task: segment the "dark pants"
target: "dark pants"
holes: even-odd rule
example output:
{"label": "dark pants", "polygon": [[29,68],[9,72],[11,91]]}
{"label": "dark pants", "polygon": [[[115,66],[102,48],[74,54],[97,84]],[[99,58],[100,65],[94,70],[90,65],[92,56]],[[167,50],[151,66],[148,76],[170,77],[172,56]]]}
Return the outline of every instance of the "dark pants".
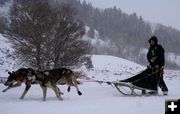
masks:
{"label": "dark pants", "polygon": [[159,87],[160,87],[162,91],[168,91],[168,89],[163,79],[163,76],[160,76],[159,81]]}
{"label": "dark pants", "polygon": [[[163,79],[163,76],[157,73],[156,77],[159,77],[157,78],[157,84],[155,84],[156,83],[156,80],[155,83],[154,83],[156,86],[154,86],[154,90],[155,90],[154,92],[151,92],[151,94],[157,94],[158,93],[158,85],[164,93],[166,91],[168,92],[168,89]],[[142,94],[146,94],[146,91],[145,90],[142,90]],[[155,92],[156,91],[156,92]]]}

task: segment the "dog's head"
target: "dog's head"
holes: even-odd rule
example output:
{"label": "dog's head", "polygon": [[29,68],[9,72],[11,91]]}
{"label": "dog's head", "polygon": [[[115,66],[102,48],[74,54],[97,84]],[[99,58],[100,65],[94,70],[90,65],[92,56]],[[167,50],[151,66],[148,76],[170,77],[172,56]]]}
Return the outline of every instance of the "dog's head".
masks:
{"label": "dog's head", "polygon": [[22,69],[18,69],[17,71],[12,72],[8,72],[9,76],[7,80],[4,85],[7,86],[11,86],[18,83],[20,84],[24,81],[30,80],[34,81],[35,79],[35,75],[36,75],[33,69],[24,68],[20,68]]}
{"label": "dog's head", "polygon": [[10,86],[14,84],[16,81],[16,75],[14,71],[12,72],[8,72],[9,75],[7,80],[4,85],[6,86]]}

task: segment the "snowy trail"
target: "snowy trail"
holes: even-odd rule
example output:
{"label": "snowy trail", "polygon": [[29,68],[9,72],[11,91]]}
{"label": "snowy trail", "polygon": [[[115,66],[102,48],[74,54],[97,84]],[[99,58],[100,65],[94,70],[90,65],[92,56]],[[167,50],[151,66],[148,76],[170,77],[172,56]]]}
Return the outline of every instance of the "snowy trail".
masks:
{"label": "snowy trail", "polygon": [[[42,92],[41,88],[37,85],[33,85],[24,100],[19,100],[19,98],[22,93],[24,89],[24,86],[17,88],[12,89],[4,93],[0,93],[0,109],[2,114],[21,114],[19,113],[28,114],[36,113],[45,114],[50,114],[48,113],[54,114],[58,113],[67,114],[102,114],[100,113],[107,114],[115,114],[119,113],[128,114],[140,114],[144,113],[149,114],[164,114],[165,108],[165,99],[180,98],[180,91],[177,91],[177,88],[180,88],[180,84],[179,81],[168,81],[167,84],[170,90],[169,92],[169,96],[147,96],[149,97],[141,96],[142,97],[136,96],[137,97],[129,96],[125,96],[121,94],[112,87],[105,84],[101,85],[97,83],[85,83],[79,86],[82,92],[83,92],[83,96],[78,96],[74,88],[72,90],[69,94],[66,90],[68,88],[65,86],[59,86],[64,93],[64,101],[59,101],[56,97],[52,90],[48,89],[47,97],[47,101],[45,102],[42,101]],[[4,85],[0,84],[0,92],[5,88]]]}

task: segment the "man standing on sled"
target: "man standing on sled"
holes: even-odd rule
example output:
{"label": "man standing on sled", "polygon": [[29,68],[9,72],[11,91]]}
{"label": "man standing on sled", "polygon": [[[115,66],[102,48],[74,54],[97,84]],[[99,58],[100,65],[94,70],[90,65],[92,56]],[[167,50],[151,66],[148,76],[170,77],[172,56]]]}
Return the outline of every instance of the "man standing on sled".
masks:
{"label": "man standing on sled", "polygon": [[149,41],[150,47],[147,54],[147,58],[151,68],[156,70],[158,71],[157,76],[157,85],[156,92],[151,93],[154,94],[158,94],[158,85],[162,90],[164,95],[168,95],[168,89],[163,79],[163,74],[164,66],[165,62],[164,49],[159,43],[158,45],[158,40],[156,36],[152,36],[148,41]]}

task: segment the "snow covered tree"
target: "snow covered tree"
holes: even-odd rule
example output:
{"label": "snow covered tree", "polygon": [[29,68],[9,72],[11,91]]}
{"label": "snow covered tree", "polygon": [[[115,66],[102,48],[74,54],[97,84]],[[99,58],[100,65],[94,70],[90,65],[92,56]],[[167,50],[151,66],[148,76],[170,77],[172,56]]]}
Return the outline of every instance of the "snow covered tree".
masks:
{"label": "snow covered tree", "polygon": [[22,61],[24,61],[27,66],[31,66],[40,70],[65,66],[69,66],[77,64],[79,59],[87,50],[86,42],[81,39],[84,34],[84,28],[83,24],[79,21],[74,19],[75,13],[76,10],[69,5],[65,4],[58,4],[57,7],[51,7],[48,0],[15,0],[10,11],[10,27],[7,34],[9,39],[12,43],[15,51],[15,55]]}

